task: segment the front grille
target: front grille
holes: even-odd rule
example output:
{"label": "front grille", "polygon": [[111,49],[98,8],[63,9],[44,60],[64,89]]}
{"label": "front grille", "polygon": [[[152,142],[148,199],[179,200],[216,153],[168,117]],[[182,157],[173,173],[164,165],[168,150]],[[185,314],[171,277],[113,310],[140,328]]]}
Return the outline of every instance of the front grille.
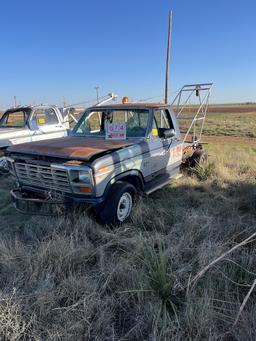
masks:
{"label": "front grille", "polygon": [[46,189],[57,190],[63,192],[68,192],[68,193],[72,192],[67,172],[65,169],[60,169],[44,166],[32,164],[21,163],[15,162],[15,168],[18,179],[23,184],[46,188]]}

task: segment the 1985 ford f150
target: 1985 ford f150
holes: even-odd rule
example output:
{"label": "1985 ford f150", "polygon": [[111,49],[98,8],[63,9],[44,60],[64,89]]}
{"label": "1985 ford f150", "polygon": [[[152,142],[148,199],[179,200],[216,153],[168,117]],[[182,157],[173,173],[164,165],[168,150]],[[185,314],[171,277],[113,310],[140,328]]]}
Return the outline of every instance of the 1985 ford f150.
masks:
{"label": "1985 ford f150", "polygon": [[[51,213],[56,205],[67,203],[86,203],[94,206],[102,224],[120,225],[130,215],[134,202],[136,192],[144,192],[148,194],[163,186],[180,174],[180,168],[184,158],[184,152],[187,146],[181,137],[178,121],[170,106],[162,104],[126,103],[97,107],[93,107],[86,110],[69,136],[64,138],[19,145],[8,148],[8,166],[10,171],[16,178],[18,187],[11,192],[12,198],[16,209],[25,213]],[[199,156],[196,143],[189,143],[191,150]]]}

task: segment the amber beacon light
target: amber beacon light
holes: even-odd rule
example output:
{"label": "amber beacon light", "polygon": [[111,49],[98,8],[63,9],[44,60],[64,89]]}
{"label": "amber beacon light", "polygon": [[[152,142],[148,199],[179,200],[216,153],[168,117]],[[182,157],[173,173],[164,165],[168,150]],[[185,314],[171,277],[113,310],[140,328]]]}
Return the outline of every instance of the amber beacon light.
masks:
{"label": "amber beacon light", "polygon": [[124,104],[129,102],[129,100],[127,96],[126,96],[122,98],[122,103]]}

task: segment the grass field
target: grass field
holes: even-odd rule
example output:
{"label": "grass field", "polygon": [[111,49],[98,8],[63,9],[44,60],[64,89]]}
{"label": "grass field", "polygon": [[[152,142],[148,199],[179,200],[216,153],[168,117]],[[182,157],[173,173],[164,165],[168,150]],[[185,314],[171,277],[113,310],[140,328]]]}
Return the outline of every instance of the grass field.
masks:
{"label": "grass field", "polygon": [[[205,123],[204,130],[204,135],[225,136],[249,137],[256,138],[256,105],[235,105],[237,106],[227,105],[223,106],[217,105],[211,105],[209,109]],[[185,118],[186,117],[192,116],[195,111],[196,107],[189,107],[184,114]],[[186,127],[191,123],[182,121],[184,128],[183,130],[186,131]]]}
{"label": "grass field", "polygon": [[205,135],[216,135],[233,136],[256,137],[256,111],[252,112],[244,113],[209,113],[207,118],[205,127],[204,132]]}
{"label": "grass field", "polygon": [[[256,291],[252,290],[240,314],[239,310],[256,277],[255,237],[243,245],[239,244],[255,232],[256,222],[256,139],[246,137],[248,132],[255,133],[251,120],[251,114],[245,113],[240,126],[239,114],[212,113],[208,119],[208,128],[214,133],[213,124],[217,127],[221,119],[226,125],[225,135],[218,131],[218,137],[206,136],[205,140],[210,162],[208,166],[188,174],[148,197],[139,197],[131,220],[116,230],[101,227],[85,213],[71,216],[67,219],[28,217],[17,214],[10,205],[8,191],[13,186],[11,178],[0,178],[0,237],[0,339],[13,340],[208,340],[256,340]],[[233,122],[237,123],[238,138],[233,137]],[[222,258],[207,268],[218,257]]]}

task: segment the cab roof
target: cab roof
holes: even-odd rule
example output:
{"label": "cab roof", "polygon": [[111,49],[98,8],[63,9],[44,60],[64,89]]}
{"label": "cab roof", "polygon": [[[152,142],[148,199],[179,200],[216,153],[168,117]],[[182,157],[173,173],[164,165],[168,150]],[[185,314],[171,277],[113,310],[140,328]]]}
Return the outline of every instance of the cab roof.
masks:
{"label": "cab roof", "polygon": [[11,107],[5,110],[5,112],[12,112],[26,110],[30,110],[36,108],[53,107],[55,108],[57,106],[53,105],[43,104],[38,104],[36,105],[25,105],[21,106]]}
{"label": "cab roof", "polygon": [[166,108],[170,106],[168,104],[160,103],[144,103],[140,102],[134,103],[136,102],[129,102],[131,103],[127,103],[121,104],[123,103],[107,105],[94,106],[89,108],[90,109],[96,110],[100,108],[100,110],[109,109],[135,109],[139,108],[137,109],[160,108]]}

